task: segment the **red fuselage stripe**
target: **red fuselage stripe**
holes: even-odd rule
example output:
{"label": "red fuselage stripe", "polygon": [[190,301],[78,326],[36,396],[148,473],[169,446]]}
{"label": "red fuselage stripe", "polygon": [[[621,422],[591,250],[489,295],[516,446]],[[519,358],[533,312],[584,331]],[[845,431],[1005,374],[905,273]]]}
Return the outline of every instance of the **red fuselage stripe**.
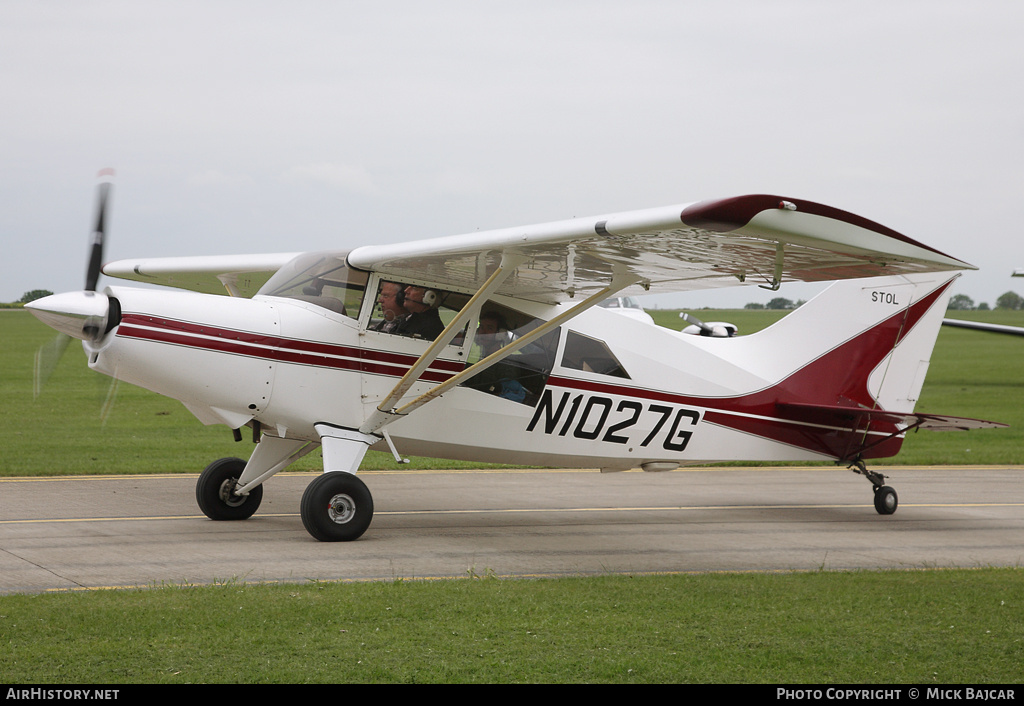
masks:
{"label": "red fuselage stripe", "polygon": [[[233,330],[139,314],[124,314],[117,332],[118,336],[284,362],[397,376],[403,375],[418,359],[414,356],[326,343],[284,338],[256,333]],[[420,379],[432,382],[442,382],[463,368],[462,364],[449,361],[435,361]]]}

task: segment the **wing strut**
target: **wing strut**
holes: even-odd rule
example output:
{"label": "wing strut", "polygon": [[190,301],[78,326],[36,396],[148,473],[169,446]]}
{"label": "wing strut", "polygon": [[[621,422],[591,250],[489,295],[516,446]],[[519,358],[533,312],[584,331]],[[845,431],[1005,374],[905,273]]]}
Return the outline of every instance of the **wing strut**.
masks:
{"label": "wing strut", "polygon": [[462,327],[464,322],[476,311],[476,303],[492,294],[525,259],[519,255],[504,253],[500,264],[486,281],[442,331],[429,347],[416,361],[378,406],[376,410],[359,429],[364,433],[372,433],[387,424],[394,414],[393,408],[401,399],[427,368],[441,353]]}
{"label": "wing strut", "polygon": [[[619,291],[640,281],[642,277],[629,273],[616,273],[609,285],[580,303],[505,346],[498,351],[472,365],[443,382],[435,386],[414,400],[399,408],[389,412],[384,412],[378,407],[377,412],[368,419],[359,430],[364,433],[372,433],[401,416],[407,415],[427,403],[485,369],[499,362],[513,353],[602,301],[613,296]],[[462,310],[466,311],[472,307],[468,304]],[[393,393],[388,399],[389,404],[392,399]]]}

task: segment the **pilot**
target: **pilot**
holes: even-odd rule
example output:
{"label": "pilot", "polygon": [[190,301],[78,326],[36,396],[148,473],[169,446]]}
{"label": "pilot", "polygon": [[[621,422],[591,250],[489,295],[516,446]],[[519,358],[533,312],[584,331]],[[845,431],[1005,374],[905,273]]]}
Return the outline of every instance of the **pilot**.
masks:
{"label": "pilot", "polygon": [[444,328],[437,308],[441,302],[437,292],[421,287],[411,285],[405,288],[403,307],[411,313],[404,319],[398,328],[400,334],[434,341]]}
{"label": "pilot", "polygon": [[381,284],[378,300],[384,318],[372,326],[372,330],[390,333],[398,333],[403,322],[409,317],[410,313],[404,306],[404,293],[402,284],[386,281]]}

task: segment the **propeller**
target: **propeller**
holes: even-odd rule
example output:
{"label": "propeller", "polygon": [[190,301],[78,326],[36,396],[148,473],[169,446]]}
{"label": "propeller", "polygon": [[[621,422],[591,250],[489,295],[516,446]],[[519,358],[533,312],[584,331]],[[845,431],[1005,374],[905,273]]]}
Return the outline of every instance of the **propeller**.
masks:
{"label": "propeller", "polygon": [[[110,180],[103,180],[97,187],[95,223],[91,236],[84,290],[53,295],[36,300],[25,305],[39,320],[58,331],[57,338],[41,347],[36,355],[34,377],[34,395],[38,396],[66,350],[72,337],[96,343],[118,322],[119,314],[116,302],[96,290],[102,264],[108,206],[111,189]],[[113,169],[104,169],[98,173],[99,178],[113,177]]]}

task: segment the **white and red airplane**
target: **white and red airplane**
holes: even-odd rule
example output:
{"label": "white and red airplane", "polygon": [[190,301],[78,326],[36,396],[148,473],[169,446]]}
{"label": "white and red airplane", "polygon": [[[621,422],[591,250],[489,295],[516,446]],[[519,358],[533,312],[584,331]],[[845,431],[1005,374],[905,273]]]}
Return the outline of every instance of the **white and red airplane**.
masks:
{"label": "white and red airplane", "polygon": [[[472,461],[656,472],[711,461],[836,461],[870,479],[878,513],[894,513],[898,495],[864,461],[895,455],[909,429],[968,429],[1003,425],[913,412],[954,279],[967,264],[854,214],[811,202],[755,195],[441,238],[331,252],[123,260],[101,268],[106,275],[177,288],[112,287],[98,291],[109,184],[101,184],[93,248],[84,291],[54,295],[28,305],[36,316],[60,332],[83,340],[90,368],[179,400],[203,423],[251,428],[257,444],[249,459],[214,460],[202,473],[195,488],[200,509],[213,520],[246,519],[259,508],[265,481],[301,456],[322,447],[324,472],[308,485],[301,502],[302,524],[319,541],[353,540],[365,533],[373,514],[372,495],[356,473],[367,448]],[[785,281],[841,280],[770,328],[748,336],[692,336],[619,315],[595,305],[612,297],[758,283],[777,290]]]}

